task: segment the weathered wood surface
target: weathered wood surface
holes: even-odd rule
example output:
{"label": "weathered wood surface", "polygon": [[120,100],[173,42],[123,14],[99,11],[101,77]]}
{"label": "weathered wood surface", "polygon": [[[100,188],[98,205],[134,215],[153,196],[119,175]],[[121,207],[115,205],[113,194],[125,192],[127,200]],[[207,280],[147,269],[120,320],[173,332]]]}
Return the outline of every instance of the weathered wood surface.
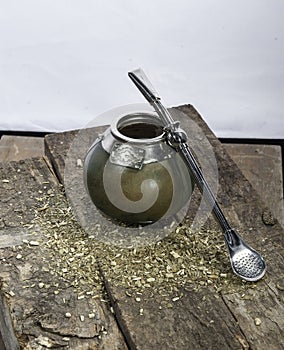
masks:
{"label": "weathered wood surface", "polygon": [[[0,224],[0,272],[1,292],[5,297],[4,302],[1,298],[1,311],[0,324],[3,341],[6,350],[23,349],[29,350],[50,348],[65,349],[127,349],[125,342],[108,304],[100,298],[93,298],[93,293],[81,295],[73,285],[71,281],[55,272],[54,268],[62,259],[62,255],[76,256],[76,246],[72,249],[73,254],[68,254],[68,249],[61,253],[58,246],[51,246],[50,242],[59,224],[55,222],[51,223],[54,228],[45,229],[45,223],[36,220],[39,213],[43,213],[47,208],[47,204],[55,210],[67,211],[68,207],[60,195],[61,191],[57,180],[45,159],[36,159],[0,164],[1,183],[0,196],[1,213]],[[12,328],[9,323],[8,313],[10,313]]]}
{"label": "weathered wood surface", "polygon": [[[155,291],[154,287],[140,297],[139,303],[134,299],[128,297],[123,286],[115,284],[105,276],[105,282],[118,320],[131,349],[227,349],[284,349],[284,338],[282,330],[284,326],[283,287],[284,280],[283,237],[283,229],[267,208],[263,207],[256,192],[251,185],[245,178],[217,139],[192,106],[183,106],[178,109],[187,115],[188,119],[195,122],[202,130],[214,149],[217,161],[219,182],[218,199],[233,226],[237,227],[248,243],[252,245],[264,255],[268,268],[265,278],[252,287],[248,284],[245,291],[241,288],[242,282],[235,277],[231,279],[235,285],[235,292],[220,291],[216,297],[216,291],[209,286],[205,289],[195,290],[191,284],[182,288],[177,285],[177,294],[184,296],[175,301],[171,307],[160,307],[159,302],[161,298]],[[70,146],[74,140],[75,133],[65,133],[54,135],[49,135],[46,139],[47,152],[61,180],[64,180],[64,160]],[[200,157],[204,151],[204,138],[199,138],[191,133],[189,143]],[[84,142],[83,150],[78,150],[78,159],[83,159],[86,145]],[[181,116],[183,126],[186,130],[189,122]],[[95,132],[87,137],[89,142],[97,136]],[[201,160],[210,165],[213,159]]]}
{"label": "weathered wood surface", "polygon": [[26,159],[33,157],[39,157],[44,155],[44,137],[31,137],[21,136],[3,135],[0,140],[0,162],[15,161]]}
{"label": "weathered wood surface", "polygon": [[226,150],[236,163],[247,179],[248,179],[263,201],[273,214],[278,220],[280,224],[284,227],[284,210],[283,187],[282,161],[281,148],[280,146],[272,145],[250,144],[224,144]]}

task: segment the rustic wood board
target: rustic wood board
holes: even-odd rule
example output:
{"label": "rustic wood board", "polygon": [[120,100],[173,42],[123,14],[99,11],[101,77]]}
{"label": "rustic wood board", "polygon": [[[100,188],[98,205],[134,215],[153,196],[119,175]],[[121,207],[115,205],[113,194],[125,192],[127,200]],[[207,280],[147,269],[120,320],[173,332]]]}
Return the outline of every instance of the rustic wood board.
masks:
{"label": "rustic wood board", "polygon": [[273,214],[284,228],[284,211],[283,188],[282,160],[281,147],[274,145],[248,144],[224,144],[225,149],[237,164],[239,168],[255,189],[267,207],[269,207]]}
{"label": "rustic wood board", "polygon": [[1,212],[0,243],[0,269],[1,295],[1,306],[0,328],[6,350],[15,349],[44,349],[48,348],[69,349],[127,349],[124,339],[111,312],[109,304],[101,299],[90,296],[79,297],[77,290],[66,279],[61,277],[48,267],[52,260],[55,265],[60,259],[60,252],[53,251],[56,247],[49,246],[49,241],[53,234],[52,227],[48,237],[43,229],[44,223],[35,221],[37,213],[43,213],[47,208],[45,200],[50,197],[50,207],[55,199],[59,210],[64,210],[68,208],[63,196],[58,182],[45,159],[36,159],[6,163],[0,163],[1,184],[0,197]]}
{"label": "rustic wood board", "polygon": [[[216,292],[209,287],[205,290],[194,290],[191,285],[182,290],[177,286],[178,293],[184,296],[180,299],[175,301],[172,308],[159,308],[159,295],[155,293],[155,287],[151,288],[151,293],[141,296],[139,304],[127,296],[123,287],[113,283],[106,275],[105,282],[119,322],[131,349],[217,349],[279,349],[284,348],[284,339],[281,331],[284,327],[283,290],[283,273],[284,269],[283,252],[284,245],[283,238],[283,229],[267,208],[263,207],[256,192],[240,171],[198,113],[192,106],[183,106],[178,109],[185,114],[186,118],[181,117],[182,125],[190,135],[189,144],[193,147],[195,152],[202,154],[203,143],[204,139],[197,137],[187,128],[191,125],[189,119],[198,125],[212,146],[216,156],[219,175],[219,184],[218,199],[233,226],[237,227],[247,241],[262,252],[267,262],[268,270],[266,277],[257,283],[256,288],[247,287],[245,294],[241,287],[233,293],[220,292],[216,298]],[[64,180],[64,160],[76,133],[77,132],[50,135],[46,137],[46,151],[61,180]],[[84,154],[78,149],[78,156],[82,161]],[[95,138],[97,132],[91,132],[91,137]],[[212,160],[208,159],[209,168]],[[143,315],[139,314],[142,307]]]}
{"label": "rustic wood board", "polygon": [[3,135],[0,140],[0,162],[16,161],[30,158],[35,157],[40,157],[44,155],[44,137],[31,137],[21,136]]}

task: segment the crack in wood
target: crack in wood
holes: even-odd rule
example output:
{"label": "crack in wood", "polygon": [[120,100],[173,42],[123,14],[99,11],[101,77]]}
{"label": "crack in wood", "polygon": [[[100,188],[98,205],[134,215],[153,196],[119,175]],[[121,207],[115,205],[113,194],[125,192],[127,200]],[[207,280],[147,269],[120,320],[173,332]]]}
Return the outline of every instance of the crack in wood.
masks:
{"label": "crack in wood", "polygon": [[224,298],[222,293],[220,293],[220,296],[224,303],[227,308],[227,309],[232,316],[235,321],[238,325],[241,332],[242,337],[236,334],[236,337],[242,347],[243,350],[251,350],[250,345],[249,347],[249,342],[241,326],[238,321],[237,317],[234,313],[233,311],[229,306],[225,298]]}
{"label": "crack in wood", "polygon": [[98,263],[99,270],[102,277],[107,294],[112,306],[114,314],[115,319],[120,330],[124,338],[126,345],[129,350],[137,350],[137,348],[134,342],[133,341],[126,323],[125,322],[121,314],[117,301],[114,297],[107,279],[106,279],[101,267],[101,263]]}
{"label": "crack in wood", "polygon": [[58,185],[61,184],[60,180],[56,172],[56,170],[53,164],[47,156],[43,156],[43,159],[54,179],[56,179],[58,183]]}

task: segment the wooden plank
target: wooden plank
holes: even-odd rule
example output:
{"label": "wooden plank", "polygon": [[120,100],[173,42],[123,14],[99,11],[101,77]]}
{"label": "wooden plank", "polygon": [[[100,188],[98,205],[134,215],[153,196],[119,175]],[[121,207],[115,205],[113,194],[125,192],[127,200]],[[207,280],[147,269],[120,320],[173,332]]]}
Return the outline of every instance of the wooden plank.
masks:
{"label": "wooden plank", "polygon": [[[183,106],[178,109],[185,115],[177,114],[187,132],[190,136],[189,142],[195,153],[199,154],[199,159],[206,165],[214,164],[214,159],[207,159],[206,152],[202,157],[202,149],[206,149],[205,144],[209,140],[216,155],[219,174],[219,187],[218,198],[231,222],[243,235],[245,239],[264,254],[268,264],[268,272],[266,277],[256,284],[244,284],[227,270],[224,271],[230,275],[229,282],[235,291],[225,288],[216,294],[216,290],[207,285],[205,289],[199,288],[194,283],[184,286],[177,284],[175,291],[181,298],[172,303],[172,307],[168,307],[161,303],[161,297],[158,292],[159,286],[154,283],[150,289],[145,291],[139,296],[136,289],[128,288],[114,281],[106,266],[102,266],[102,271],[105,276],[105,282],[118,319],[131,349],[155,349],[162,344],[162,349],[249,349],[278,349],[284,346],[281,330],[284,326],[284,318],[282,302],[283,293],[279,287],[279,281],[283,280],[284,263],[281,254],[274,253],[283,251],[283,230],[267,209],[262,206],[258,196],[255,191],[197,112],[192,106]],[[49,136],[46,140],[47,153],[52,148],[51,160],[63,180],[64,155],[74,140],[74,136],[66,133]],[[77,158],[82,160],[86,151],[87,140],[80,152],[78,148]],[[201,129],[202,133],[195,132],[192,128],[192,121]],[[252,312],[252,303],[249,299],[253,296],[254,308],[257,312]],[[265,304],[269,309],[269,315],[265,310]],[[210,219],[204,226],[209,228]],[[265,220],[269,215],[272,220]],[[173,242],[168,241],[169,248]],[[261,320],[261,328],[257,320]],[[169,297],[175,299],[174,294]],[[61,148],[57,150],[58,143]]]}
{"label": "wooden plank", "polygon": [[236,163],[244,175],[249,181],[257,192],[262,200],[284,228],[284,213],[283,190],[282,160],[281,147],[274,145],[236,144],[223,144],[226,150]]}
{"label": "wooden plank", "polygon": [[0,140],[0,162],[16,161],[29,158],[35,157],[39,157],[44,155],[44,137],[31,137],[19,136],[3,135]]}
{"label": "wooden plank", "polygon": [[[119,330],[109,305],[104,299],[104,295],[96,265],[92,265],[93,270],[92,275],[97,278],[98,282],[94,279],[92,285],[84,281],[84,276],[75,286],[76,271],[71,272],[78,267],[72,265],[73,258],[84,262],[82,250],[85,246],[80,246],[80,232],[72,220],[66,221],[69,214],[68,206],[56,178],[51,172],[45,160],[41,158],[0,164],[1,184],[0,192],[1,220],[0,236],[4,235],[0,248],[0,270],[1,292],[5,297],[7,308],[2,308],[1,313],[8,308],[12,320],[13,330],[0,322],[2,336],[6,349],[17,349],[9,344],[15,336],[22,349],[66,348],[71,349],[127,349],[124,339]],[[71,231],[77,236],[77,240],[72,238],[74,245],[64,246],[63,242],[69,239]],[[47,216],[49,211],[62,216]],[[76,256],[80,250],[80,258]],[[89,287],[88,293],[84,288]]]}
{"label": "wooden plank", "polygon": [[107,287],[112,299],[113,305],[131,349],[156,349],[160,348],[173,350],[178,349],[249,349],[249,346],[239,326],[220,297],[216,297],[216,292],[210,288],[206,289],[201,289],[197,292],[188,287],[184,289],[177,287],[177,296],[182,293],[183,297],[167,306],[167,304],[161,304],[162,297],[153,290],[150,292],[144,292],[139,303],[134,298],[126,297],[123,288],[106,283]]}
{"label": "wooden plank", "polygon": [[[71,145],[72,141],[76,135],[78,131],[71,131],[69,132],[61,133],[62,136],[60,140],[57,140],[55,135],[58,135],[56,134],[51,134],[46,136],[45,139],[45,152],[46,156],[50,159],[54,159],[54,153],[57,152],[56,155],[56,162],[52,162],[55,172],[58,177],[60,182],[63,183],[64,179],[64,173],[65,163],[64,159],[65,159],[69,148]],[[56,142],[53,142],[54,138],[55,136]]]}
{"label": "wooden plank", "polygon": [[44,192],[37,192],[40,191],[47,191],[56,186],[58,186],[58,180],[53,175],[44,159],[36,159],[30,160],[21,160],[17,162],[0,163],[1,165],[1,187],[0,191],[1,197],[1,207],[0,228],[15,227],[21,227],[34,219],[34,207],[36,203],[38,204],[37,198]]}
{"label": "wooden plank", "polygon": [[[267,275],[261,283],[257,283],[262,287],[254,291],[250,290],[246,291],[246,296],[244,299],[240,293],[228,294],[221,294],[224,300],[239,323],[251,349],[278,349],[284,347],[284,340],[280,330],[284,326],[282,322],[284,316],[282,282],[284,278],[283,270],[284,264],[282,252],[284,247],[284,242],[283,229],[267,208],[263,207],[262,202],[256,192],[239,170],[236,165],[231,159],[217,139],[215,141],[215,150],[218,162],[220,182],[220,189],[218,196],[224,210],[234,226],[239,228],[245,239],[257,249],[261,251],[266,259],[268,267],[268,271]],[[254,320],[259,319],[264,323],[260,330]],[[243,304],[243,308],[237,307],[241,303]],[[265,312],[266,306],[269,312]],[[183,110],[188,108],[183,106]],[[270,220],[266,219],[270,216]]]}

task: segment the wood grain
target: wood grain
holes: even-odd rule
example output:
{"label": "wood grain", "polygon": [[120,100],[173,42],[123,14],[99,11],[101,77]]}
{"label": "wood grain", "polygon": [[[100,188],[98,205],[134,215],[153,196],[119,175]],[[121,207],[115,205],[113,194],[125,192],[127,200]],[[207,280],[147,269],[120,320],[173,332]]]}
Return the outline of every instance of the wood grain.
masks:
{"label": "wood grain", "polygon": [[[33,158],[28,160],[0,164],[1,183],[0,198],[1,209],[0,250],[1,309],[0,328],[6,350],[18,349],[17,341],[22,349],[43,349],[47,348],[70,349],[114,349],[126,350],[127,347],[108,304],[99,299],[87,298],[79,299],[77,290],[68,282],[47,268],[47,263],[53,255],[46,244],[48,239],[43,230],[41,222],[35,222],[36,214],[45,208],[42,199],[52,191],[52,197],[57,205],[67,209],[67,205],[64,201],[60,203],[60,190],[58,181],[50,170],[46,160]],[[97,317],[88,317],[89,313],[94,313]],[[9,324],[9,314],[12,320]],[[6,239],[1,241],[2,235]],[[69,312],[72,316],[66,317]],[[81,315],[85,315],[83,321]]]}
{"label": "wood grain", "polygon": [[[1,215],[0,222],[0,244],[0,277],[2,282],[1,289],[11,318],[12,330],[1,326],[2,333],[14,335],[23,349],[43,349],[51,347],[62,349],[134,349],[138,350],[161,349],[179,349],[183,350],[208,349],[247,349],[256,350],[273,349],[278,350],[284,348],[284,311],[283,307],[284,291],[284,261],[283,257],[284,233],[282,228],[269,210],[265,208],[254,188],[248,181],[195,109],[189,105],[172,110],[174,117],[180,119],[189,136],[189,143],[206,173],[209,182],[216,187],[218,199],[228,219],[244,237],[246,241],[261,252],[266,260],[268,268],[266,276],[255,285],[246,284],[245,290],[242,282],[236,277],[229,277],[234,284],[234,293],[224,289],[218,292],[209,286],[205,288],[198,288],[194,283],[183,286],[175,285],[175,294],[183,297],[176,299],[173,294],[168,306],[162,303],[155,284],[136,299],[129,297],[129,291],[121,285],[112,282],[102,267],[100,272],[104,277],[104,281],[119,327],[116,322],[108,304],[102,303],[96,299],[78,299],[74,289],[44,270],[44,257],[47,252],[41,245],[37,247],[22,243],[28,233],[23,230],[35,217],[35,211],[42,207],[37,198],[50,190],[55,191],[60,188],[54,172],[61,183],[64,183],[66,158],[71,146],[76,145],[72,160],[75,171],[78,166],[77,160],[83,161],[86,149],[105,128],[85,130],[81,135],[82,139],[76,142],[77,131],[48,135],[45,139],[46,154],[49,160],[37,159],[1,164],[1,176],[2,186],[0,192]],[[91,309],[97,309],[100,316],[95,322],[85,319],[83,325],[79,315]],[[52,286],[61,283],[61,291],[59,295],[54,293],[54,288],[40,288],[39,283]],[[36,239],[44,243],[45,236],[38,230]],[[66,313],[71,310],[75,317],[65,318]],[[203,225],[210,228],[212,217]],[[100,332],[102,324],[107,333]],[[18,254],[20,245],[22,258]],[[122,337],[119,328],[124,332]]]}

